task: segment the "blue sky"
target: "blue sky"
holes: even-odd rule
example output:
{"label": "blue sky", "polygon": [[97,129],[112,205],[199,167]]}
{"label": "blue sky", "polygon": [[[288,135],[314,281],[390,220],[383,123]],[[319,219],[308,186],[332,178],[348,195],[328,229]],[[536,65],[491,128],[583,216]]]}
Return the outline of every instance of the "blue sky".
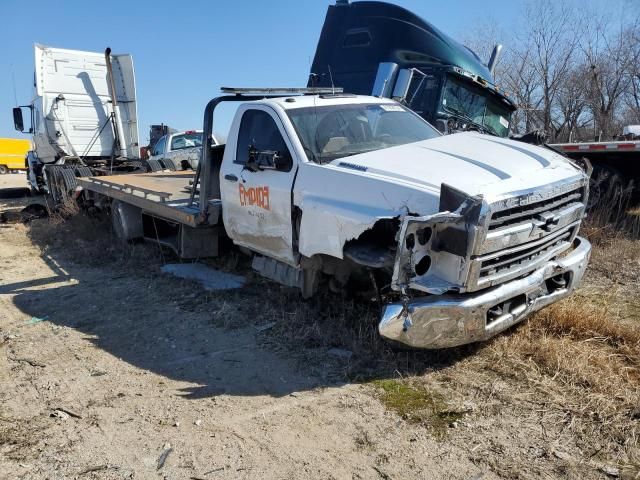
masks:
{"label": "blue sky", "polygon": [[[208,100],[217,95],[221,86],[304,86],[328,5],[336,0],[257,0],[162,2],[113,0],[98,2],[88,0],[28,1],[0,0],[0,133],[0,137],[20,137],[20,133],[14,131],[10,109],[15,105],[13,81],[18,102],[23,105],[31,100],[32,91],[34,43],[63,48],[102,52],[109,45],[115,53],[132,53],[136,72],[140,141],[146,143],[150,124],[163,122],[177,129],[201,128],[203,108]],[[454,0],[449,2],[420,0],[392,0],[426,19],[458,40],[489,16],[503,25],[516,21],[525,5],[522,0]],[[229,110],[216,119],[216,131],[225,131],[233,112]]]}

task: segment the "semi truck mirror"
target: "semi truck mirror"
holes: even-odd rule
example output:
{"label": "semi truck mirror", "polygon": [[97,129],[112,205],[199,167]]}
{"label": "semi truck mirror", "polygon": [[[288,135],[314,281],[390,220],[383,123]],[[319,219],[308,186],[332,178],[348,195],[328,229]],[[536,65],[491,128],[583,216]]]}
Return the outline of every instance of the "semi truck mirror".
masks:
{"label": "semi truck mirror", "polygon": [[392,98],[399,102],[404,102],[408,94],[409,88],[413,77],[414,71],[413,69],[401,69],[398,73],[396,83],[393,90]]}
{"label": "semi truck mirror", "polygon": [[22,111],[20,107],[15,107],[14,109],[13,107],[13,112],[14,126],[17,131],[23,132],[24,130],[24,123],[22,113]]}
{"label": "semi truck mirror", "polygon": [[391,62],[383,62],[379,64],[377,73],[372,92],[372,96],[390,98],[393,91],[394,82],[398,69],[398,64]]}

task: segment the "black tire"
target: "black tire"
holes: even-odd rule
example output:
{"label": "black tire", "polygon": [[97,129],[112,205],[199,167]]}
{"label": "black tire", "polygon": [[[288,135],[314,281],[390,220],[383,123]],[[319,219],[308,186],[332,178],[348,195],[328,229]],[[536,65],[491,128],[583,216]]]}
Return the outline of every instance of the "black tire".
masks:
{"label": "black tire", "polygon": [[163,170],[163,166],[161,164],[158,160],[151,159],[147,159],[146,162],[146,167],[148,172],[152,172],[161,171]]}
{"label": "black tire", "polygon": [[9,168],[4,165],[0,165],[0,175],[8,174],[9,172]]}
{"label": "black tire", "polygon": [[113,208],[116,202],[115,201],[110,210],[110,215],[111,219],[112,229],[118,241],[124,244],[127,243],[127,240],[124,233],[125,229],[123,225],[122,219],[117,208]]}

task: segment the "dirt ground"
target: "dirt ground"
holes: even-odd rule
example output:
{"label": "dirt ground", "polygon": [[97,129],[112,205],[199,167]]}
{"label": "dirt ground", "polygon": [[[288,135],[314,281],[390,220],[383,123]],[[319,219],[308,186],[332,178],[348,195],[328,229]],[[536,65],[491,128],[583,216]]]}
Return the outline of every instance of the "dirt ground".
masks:
{"label": "dirt ground", "polygon": [[[583,411],[578,399],[591,385],[562,390],[557,384],[563,375],[539,371],[539,377],[521,375],[524,370],[498,368],[510,360],[498,357],[503,344],[527,335],[533,321],[493,342],[444,352],[395,352],[377,338],[370,308],[334,295],[303,303],[298,294],[253,276],[234,255],[215,266],[247,275],[248,283],[242,290],[205,292],[198,285],[161,274],[160,266],[173,258],[149,245],[120,246],[111,238],[105,222],[81,217],[62,222],[45,219],[0,225],[0,479],[148,479],[292,478],[367,479],[434,478],[471,480],[503,478],[637,478],[637,425],[640,414],[626,411],[635,398],[633,390],[615,405],[615,415],[598,420],[595,404]],[[19,207],[26,199],[0,200],[0,210]],[[625,375],[638,375],[635,364]],[[528,369],[526,355],[517,361]]]}
{"label": "dirt ground", "polygon": [[6,202],[7,201],[3,198],[6,197],[7,190],[12,189],[17,189],[21,188],[26,189],[28,185],[25,173],[21,172],[22,173],[12,173],[4,175],[0,175],[0,193],[2,193],[3,200],[0,201]]}

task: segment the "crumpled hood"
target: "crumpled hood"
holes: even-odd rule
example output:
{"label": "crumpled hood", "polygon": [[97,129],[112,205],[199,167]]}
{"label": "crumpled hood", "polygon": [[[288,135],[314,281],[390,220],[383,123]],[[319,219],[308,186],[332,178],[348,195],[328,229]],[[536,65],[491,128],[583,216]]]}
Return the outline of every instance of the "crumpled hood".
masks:
{"label": "crumpled hood", "polygon": [[579,170],[562,156],[546,148],[475,132],[464,132],[439,137],[423,141],[351,156],[333,161],[331,165],[347,168],[354,168],[372,175],[386,177],[399,182],[416,185],[439,191],[443,182],[471,195],[511,192],[541,186],[581,174]]}

